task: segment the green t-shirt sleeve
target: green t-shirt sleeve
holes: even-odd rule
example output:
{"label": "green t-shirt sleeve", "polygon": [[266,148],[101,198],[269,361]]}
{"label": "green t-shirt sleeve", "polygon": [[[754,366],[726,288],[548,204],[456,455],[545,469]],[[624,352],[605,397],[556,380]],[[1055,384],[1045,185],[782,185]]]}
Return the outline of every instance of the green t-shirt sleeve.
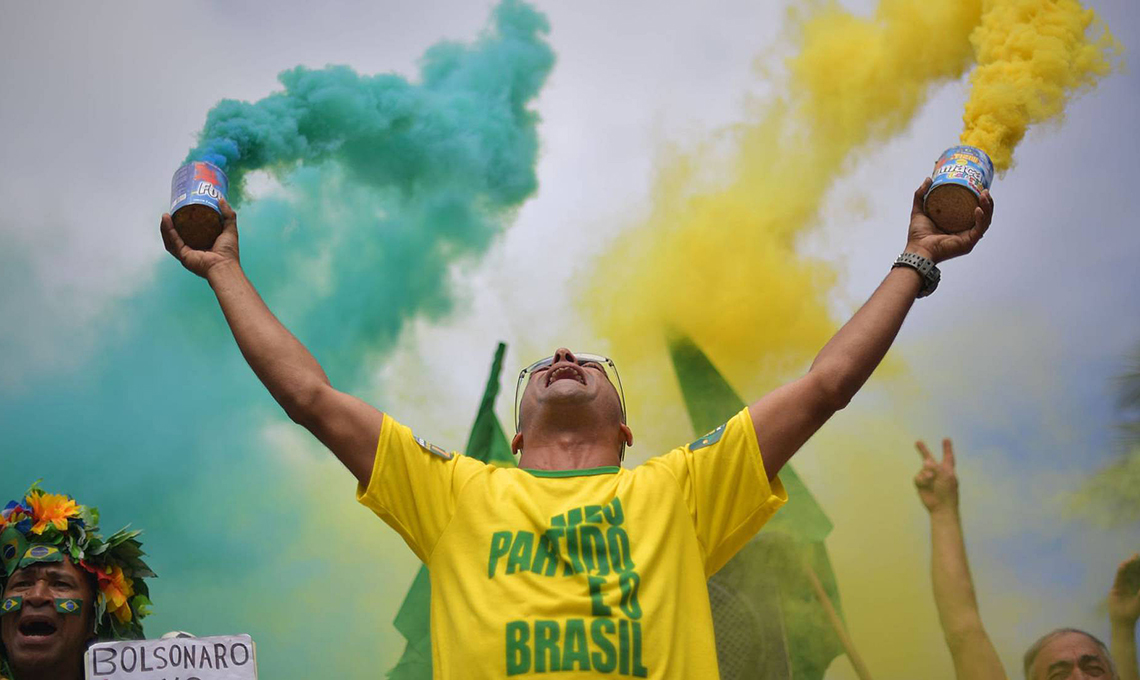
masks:
{"label": "green t-shirt sleeve", "polygon": [[357,500],[374,512],[401,535],[409,546],[425,564],[429,563],[437,541],[454,515],[459,494],[466,481],[484,467],[483,463],[443,449],[415,436],[410,429],[385,414],[377,447],[373,469],[368,485],[357,486]]}
{"label": "green t-shirt sleeve", "polygon": [[763,463],[754,427],[748,410],[744,409],[723,425],[688,445],[646,462],[645,466],[665,468],[675,478],[692,519],[703,554],[706,576],[711,576],[748,542],[787,500],[787,495],[778,477],[769,482]]}

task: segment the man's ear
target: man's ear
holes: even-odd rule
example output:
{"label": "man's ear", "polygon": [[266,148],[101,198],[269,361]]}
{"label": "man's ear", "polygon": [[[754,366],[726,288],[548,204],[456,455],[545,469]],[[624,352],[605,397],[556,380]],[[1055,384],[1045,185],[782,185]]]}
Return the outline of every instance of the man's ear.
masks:
{"label": "man's ear", "polygon": [[624,423],[620,423],[619,428],[620,445],[619,454],[619,466],[624,460],[625,448],[633,446],[633,437],[632,432],[628,426]]}
{"label": "man's ear", "polygon": [[514,435],[511,441],[511,450],[513,454],[519,454],[523,447],[523,435],[520,431]]}

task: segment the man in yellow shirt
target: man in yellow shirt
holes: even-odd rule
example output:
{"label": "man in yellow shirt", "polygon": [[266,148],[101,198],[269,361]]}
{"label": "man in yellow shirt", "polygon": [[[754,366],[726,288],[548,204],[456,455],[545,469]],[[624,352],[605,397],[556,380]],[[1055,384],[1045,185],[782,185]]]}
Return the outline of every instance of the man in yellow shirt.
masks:
{"label": "man in yellow shirt", "polygon": [[821,351],[806,375],[768,394],[704,437],[630,470],[619,467],[625,447],[634,442],[611,361],[562,349],[524,371],[513,448],[520,456],[518,469],[490,466],[429,444],[390,416],[333,387],[312,355],[269,311],[240,267],[235,213],[224,204],[225,229],[209,251],[192,250],[179,239],[167,214],[160,227],[167,248],[186,268],[209,281],[245,359],[288,415],[320,439],[358,479],[357,498],[397,531],[431,571],[431,634],[433,669],[438,678],[535,677],[555,672],[565,679],[611,675],[650,678],[716,678],[718,674],[706,580],[740,549],[787,499],[776,474],[809,437],[852,398],[884,356],[916,297],[931,293],[939,280],[935,263],[969,252],[989,227],[994,203],[985,193],[972,230],[952,235],[939,232],[921,210],[929,179],[915,192],[906,249],[872,297]]}

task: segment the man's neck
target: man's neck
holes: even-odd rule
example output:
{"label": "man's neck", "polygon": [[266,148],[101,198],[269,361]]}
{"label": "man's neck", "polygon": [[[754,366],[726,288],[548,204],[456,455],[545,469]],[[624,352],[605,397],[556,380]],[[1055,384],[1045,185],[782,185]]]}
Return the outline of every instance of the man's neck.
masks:
{"label": "man's neck", "polygon": [[522,452],[518,467],[539,470],[571,470],[620,465],[620,457],[612,442],[604,442],[579,431],[539,432],[528,433],[524,439]]}

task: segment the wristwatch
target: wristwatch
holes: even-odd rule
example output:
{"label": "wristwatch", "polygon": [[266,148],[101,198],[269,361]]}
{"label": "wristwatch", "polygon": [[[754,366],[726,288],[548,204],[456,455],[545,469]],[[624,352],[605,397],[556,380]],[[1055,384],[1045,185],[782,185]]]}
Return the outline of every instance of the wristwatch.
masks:
{"label": "wristwatch", "polygon": [[939,284],[941,273],[933,261],[915,253],[904,252],[897,258],[892,267],[906,266],[914,268],[923,278],[924,284],[917,297],[922,298],[927,296],[934,292]]}

